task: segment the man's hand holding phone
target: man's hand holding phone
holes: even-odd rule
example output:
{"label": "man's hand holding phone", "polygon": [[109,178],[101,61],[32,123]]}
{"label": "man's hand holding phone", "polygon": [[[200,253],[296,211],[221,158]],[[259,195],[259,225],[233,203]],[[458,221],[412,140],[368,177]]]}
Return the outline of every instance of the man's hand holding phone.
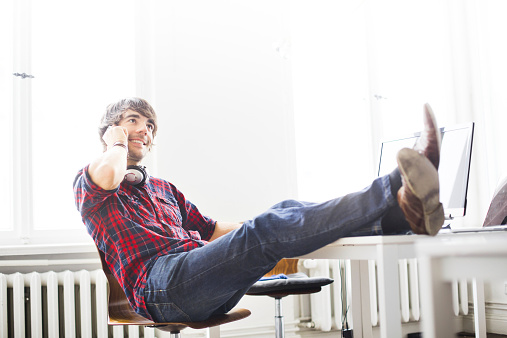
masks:
{"label": "man's hand holding phone", "polygon": [[103,139],[106,144],[107,144],[108,150],[117,142],[121,142],[122,143],[126,146],[128,147],[128,131],[125,127],[117,126],[109,126],[105,133],[104,132]]}
{"label": "man's hand holding phone", "polygon": [[100,187],[106,190],[112,190],[118,187],[122,181],[125,175],[127,165],[128,149],[128,132],[126,128],[121,126],[110,126],[103,135],[103,139],[107,146],[107,151],[90,164],[88,170],[92,181]]}

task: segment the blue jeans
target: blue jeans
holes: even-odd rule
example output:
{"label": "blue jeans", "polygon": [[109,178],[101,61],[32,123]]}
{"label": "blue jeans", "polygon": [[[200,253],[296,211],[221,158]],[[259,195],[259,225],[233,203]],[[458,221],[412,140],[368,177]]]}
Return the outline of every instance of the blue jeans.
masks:
{"label": "blue jeans", "polygon": [[368,187],[361,191],[322,203],[310,203],[287,200],[276,205],[252,220],[245,222],[242,227],[229,233],[206,245],[188,252],[172,254],[158,258],[149,271],[144,296],[148,309],[154,321],[161,322],[186,321],[198,321],[206,319],[215,314],[226,313],[234,307],[250,287],[277,264],[279,260],[309,253],[343,237],[382,234],[380,223],[382,217],[391,207],[397,207],[396,199],[392,196],[388,176],[378,178]]}

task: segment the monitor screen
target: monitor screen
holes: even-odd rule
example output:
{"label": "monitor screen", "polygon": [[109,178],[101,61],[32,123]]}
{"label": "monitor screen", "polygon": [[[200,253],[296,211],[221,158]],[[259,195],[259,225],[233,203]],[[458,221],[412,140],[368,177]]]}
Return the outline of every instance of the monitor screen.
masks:
{"label": "monitor screen", "polygon": [[[452,127],[441,128],[442,136],[442,140],[439,169],[440,193],[440,198],[443,205],[445,214],[447,219],[464,216],[466,211],[467,194],[473,137],[474,127],[474,122],[466,124]],[[405,147],[412,148],[419,137],[420,133],[415,133],[409,136],[381,142],[380,153],[380,157],[378,169],[378,176],[382,176],[390,173],[397,166],[396,155],[399,150]]]}

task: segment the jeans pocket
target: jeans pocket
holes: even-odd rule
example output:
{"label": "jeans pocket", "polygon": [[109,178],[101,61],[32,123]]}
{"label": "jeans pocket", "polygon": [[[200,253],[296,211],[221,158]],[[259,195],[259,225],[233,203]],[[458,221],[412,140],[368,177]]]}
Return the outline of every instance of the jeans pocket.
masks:
{"label": "jeans pocket", "polygon": [[190,317],[182,310],[178,306],[173,303],[146,303],[148,311],[152,317],[155,322],[188,322],[192,321]]}

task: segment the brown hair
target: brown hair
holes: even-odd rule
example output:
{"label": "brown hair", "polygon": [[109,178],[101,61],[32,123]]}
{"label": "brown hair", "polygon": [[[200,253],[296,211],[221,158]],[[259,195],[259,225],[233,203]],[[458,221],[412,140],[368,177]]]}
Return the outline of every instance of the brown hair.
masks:
{"label": "brown hair", "polygon": [[104,152],[107,148],[107,146],[102,138],[108,127],[112,125],[117,125],[120,121],[124,112],[130,109],[144,116],[153,120],[154,127],[153,130],[153,136],[156,136],[157,126],[157,116],[152,106],[144,99],[135,97],[131,97],[120,100],[107,106],[106,111],[101,120],[98,130],[101,141],[104,147]]}

